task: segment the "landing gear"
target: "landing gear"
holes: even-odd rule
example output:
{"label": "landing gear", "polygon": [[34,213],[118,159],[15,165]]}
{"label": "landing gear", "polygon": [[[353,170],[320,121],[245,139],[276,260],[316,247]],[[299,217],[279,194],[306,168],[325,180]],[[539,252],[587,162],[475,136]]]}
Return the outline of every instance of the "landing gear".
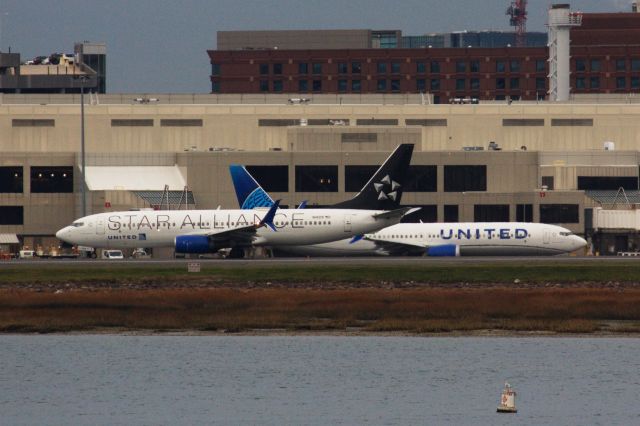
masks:
{"label": "landing gear", "polygon": [[228,258],[235,259],[243,259],[245,256],[245,252],[244,248],[239,248],[235,247],[237,248],[232,248],[230,252],[229,253]]}

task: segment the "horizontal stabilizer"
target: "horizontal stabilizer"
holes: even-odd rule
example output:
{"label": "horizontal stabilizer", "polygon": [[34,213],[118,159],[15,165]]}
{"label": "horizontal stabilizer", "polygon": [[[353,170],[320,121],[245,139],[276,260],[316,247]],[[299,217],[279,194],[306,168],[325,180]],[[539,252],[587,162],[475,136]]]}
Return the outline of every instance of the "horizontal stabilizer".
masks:
{"label": "horizontal stabilizer", "polygon": [[353,244],[363,239],[363,235],[356,235],[350,240],[349,244]]}
{"label": "horizontal stabilizer", "polygon": [[420,208],[408,207],[404,207],[399,209],[387,211],[373,215],[374,219],[389,219],[398,217],[402,217],[408,214],[410,214],[420,210]]}

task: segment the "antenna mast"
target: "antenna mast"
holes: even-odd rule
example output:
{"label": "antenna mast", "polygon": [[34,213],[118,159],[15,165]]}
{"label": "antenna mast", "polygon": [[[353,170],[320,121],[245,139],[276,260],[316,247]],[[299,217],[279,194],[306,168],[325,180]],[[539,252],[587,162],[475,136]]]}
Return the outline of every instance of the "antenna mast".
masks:
{"label": "antenna mast", "polygon": [[516,41],[516,47],[526,47],[526,27],[527,13],[526,8],[527,4],[527,0],[513,0],[505,13],[510,17],[510,26],[515,27]]}

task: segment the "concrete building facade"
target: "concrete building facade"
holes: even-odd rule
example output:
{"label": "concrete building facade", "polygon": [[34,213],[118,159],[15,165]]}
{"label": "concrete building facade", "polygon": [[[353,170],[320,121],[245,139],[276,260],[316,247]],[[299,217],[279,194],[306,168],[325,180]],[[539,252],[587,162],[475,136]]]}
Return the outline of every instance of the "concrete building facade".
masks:
{"label": "concrete building facade", "polygon": [[[158,94],[158,104],[136,104],[132,99],[105,95],[98,105],[85,105],[87,167],[129,167],[132,173],[144,167],[177,166],[193,195],[198,208],[235,208],[237,204],[227,167],[234,162],[247,165],[268,190],[290,207],[306,199],[310,205],[328,205],[351,197],[364,183],[362,177],[373,171],[399,143],[414,143],[416,147],[403,204],[424,207],[412,220],[435,221],[486,221],[515,220],[559,223],[578,233],[585,233],[587,210],[599,204],[586,194],[590,189],[638,191],[640,124],[636,118],[640,112],[640,104],[617,103],[599,104],[539,104],[421,105],[417,96],[394,104],[359,97],[337,104],[319,95],[309,105],[290,104],[283,97],[262,97],[262,103],[244,103],[236,97],[210,96],[172,98]],[[0,233],[16,233],[26,245],[54,244],[54,232],[81,214],[80,121],[78,98],[74,95],[30,98],[4,95],[0,107],[0,218]],[[124,184],[92,190],[89,182],[88,213],[154,206]],[[148,191],[161,191],[165,183],[161,179]]]}

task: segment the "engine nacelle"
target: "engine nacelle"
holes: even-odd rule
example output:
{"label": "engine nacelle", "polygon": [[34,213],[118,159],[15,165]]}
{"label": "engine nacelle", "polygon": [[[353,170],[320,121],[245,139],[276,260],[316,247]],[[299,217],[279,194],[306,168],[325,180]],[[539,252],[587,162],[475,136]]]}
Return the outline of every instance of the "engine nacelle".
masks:
{"label": "engine nacelle", "polygon": [[430,247],[427,250],[427,256],[444,257],[455,257],[460,256],[460,246],[453,244],[446,245],[442,245]]}
{"label": "engine nacelle", "polygon": [[184,254],[195,253],[195,254],[212,253],[219,251],[222,247],[216,247],[207,236],[195,235],[185,235],[175,237],[175,252]]}

